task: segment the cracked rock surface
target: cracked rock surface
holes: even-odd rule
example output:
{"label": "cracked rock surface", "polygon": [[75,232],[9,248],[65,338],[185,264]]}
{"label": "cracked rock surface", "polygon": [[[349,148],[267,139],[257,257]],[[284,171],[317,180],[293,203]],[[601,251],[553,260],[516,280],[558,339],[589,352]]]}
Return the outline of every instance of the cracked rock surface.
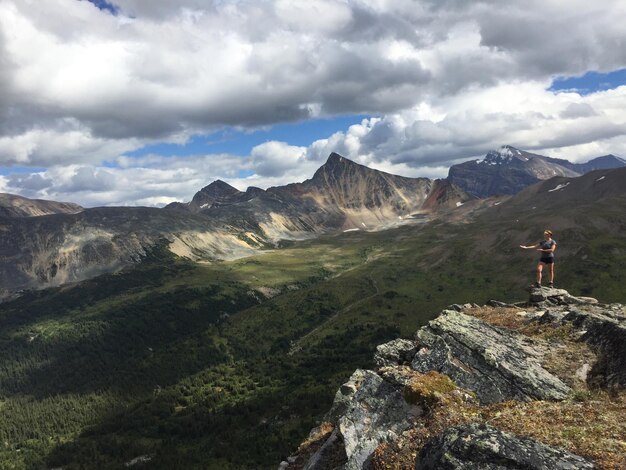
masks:
{"label": "cracked rock surface", "polygon": [[425,445],[416,460],[415,469],[424,470],[573,470],[595,469],[594,465],[586,460],[571,453],[542,444],[534,440],[515,436],[486,425],[471,424],[451,428]]}
{"label": "cracked rock surface", "polygon": [[417,336],[419,349],[412,363],[413,369],[423,373],[433,370],[447,375],[459,385],[475,393],[481,402],[490,403],[513,399],[526,401],[535,399],[548,400],[563,400],[571,389],[555,376],[544,369],[540,364],[541,351],[538,345],[526,336],[491,325],[481,320],[459,312],[447,310],[440,316],[418,331]]}

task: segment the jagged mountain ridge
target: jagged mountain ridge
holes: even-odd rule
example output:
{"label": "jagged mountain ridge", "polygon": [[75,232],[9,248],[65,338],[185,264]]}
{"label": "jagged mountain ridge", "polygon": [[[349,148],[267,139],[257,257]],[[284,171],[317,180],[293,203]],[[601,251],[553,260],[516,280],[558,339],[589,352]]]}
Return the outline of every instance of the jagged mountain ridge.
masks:
{"label": "jagged mountain ridge", "polygon": [[416,212],[434,213],[442,209],[452,208],[470,198],[448,181],[400,177],[359,165],[333,153],[324,165],[307,181],[269,189],[249,188],[245,193],[219,180],[200,190],[188,204],[174,203],[163,209],[137,208],[91,208],[75,214],[55,214],[32,218],[0,217],[0,238],[3,248],[0,254],[0,281],[5,293],[26,288],[49,286],[85,279],[136,263],[159,243],[165,243],[175,254],[195,260],[229,259],[248,255],[261,248],[274,246],[280,239],[300,239],[311,238],[323,233],[351,229],[377,229],[394,223]]}
{"label": "jagged mountain ridge", "polygon": [[265,190],[252,187],[243,192],[219,180],[212,183],[197,193],[189,203],[175,203],[168,205],[167,209],[185,210],[204,214],[213,218],[230,221],[244,217],[250,226],[258,224],[261,230],[290,237],[290,232],[314,232],[334,229],[375,228],[408,216],[419,211],[433,211],[444,208],[454,208],[457,202],[464,202],[470,198],[446,180],[431,180],[427,178],[407,178],[368,168],[333,152],[325,164],[318,169],[312,178],[301,183],[294,183]]}
{"label": "jagged mountain ridge", "polygon": [[31,199],[16,195],[5,193],[0,193],[0,217],[25,217],[47,215],[51,214],[76,213],[84,209],[79,205],[74,203],[53,201],[37,199]]}
{"label": "jagged mountain ridge", "polygon": [[520,150],[510,145],[506,145],[497,150],[490,151],[483,159],[464,162],[450,167],[448,176],[448,180],[454,183],[470,194],[479,197],[514,194],[526,187],[536,183],[556,176],[573,177],[580,176],[590,171],[601,169],[612,169],[626,166],[626,161],[613,155],[602,156],[581,164],[573,163],[563,159],[553,158]]}
{"label": "jagged mountain ridge", "polygon": [[423,178],[407,178],[368,168],[333,152],[325,164],[318,169],[312,178],[301,183],[294,183],[265,190],[252,187],[243,192],[221,181],[214,182],[197,193],[189,203],[172,203],[165,208],[194,212],[233,226],[246,227],[248,237],[271,240],[308,238],[328,231],[364,229],[376,229],[395,224],[418,212],[432,213],[453,208],[471,198],[448,181]]}

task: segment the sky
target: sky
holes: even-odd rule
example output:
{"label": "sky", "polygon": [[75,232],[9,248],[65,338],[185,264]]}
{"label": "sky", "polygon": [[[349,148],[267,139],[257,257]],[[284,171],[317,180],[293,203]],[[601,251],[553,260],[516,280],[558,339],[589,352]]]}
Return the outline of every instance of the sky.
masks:
{"label": "sky", "polygon": [[0,191],[29,197],[77,202],[87,207],[102,205],[159,205],[190,200],[196,191],[219,178],[243,190],[249,186],[269,187],[308,179],[333,151],[370,167],[406,176],[445,177],[449,166],[507,144],[533,152],[579,162],[610,153],[626,158],[626,3],[622,0],[474,0],[45,0],[0,0]]}

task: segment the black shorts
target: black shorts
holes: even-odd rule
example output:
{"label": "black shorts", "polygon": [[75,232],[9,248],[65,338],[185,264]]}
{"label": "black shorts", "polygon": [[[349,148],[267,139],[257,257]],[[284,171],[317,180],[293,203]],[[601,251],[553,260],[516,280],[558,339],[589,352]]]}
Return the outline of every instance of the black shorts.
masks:
{"label": "black shorts", "polygon": [[540,261],[541,263],[548,264],[553,264],[554,262],[554,258],[552,257],[548,258],[541,258]]}

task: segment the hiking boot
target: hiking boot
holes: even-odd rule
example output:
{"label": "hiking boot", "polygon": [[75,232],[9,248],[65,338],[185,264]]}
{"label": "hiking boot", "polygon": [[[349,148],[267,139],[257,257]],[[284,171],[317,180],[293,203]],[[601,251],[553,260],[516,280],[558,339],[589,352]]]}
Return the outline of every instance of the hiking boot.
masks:
{"label": "hiking boot", "polygon": [[542,287],[541,284],[542,283],[536,282],[531,286],[535,288],[540,288]]}
{"label": "hiking boot", "polygon": [[549,288],[554,288],[554,283],[552,282],[551,281],[548,285]]}

